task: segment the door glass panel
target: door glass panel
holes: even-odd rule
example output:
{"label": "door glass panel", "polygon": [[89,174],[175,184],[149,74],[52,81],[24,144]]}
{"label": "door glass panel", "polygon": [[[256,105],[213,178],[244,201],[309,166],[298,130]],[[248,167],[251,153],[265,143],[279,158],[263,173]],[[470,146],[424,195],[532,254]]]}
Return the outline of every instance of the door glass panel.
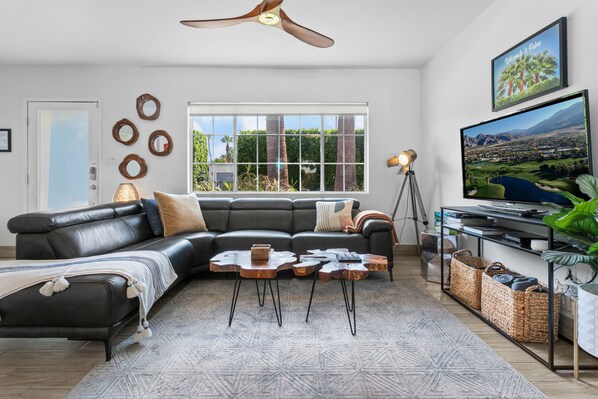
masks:
{"label": "door glass panel", "polygon": [[38,112],[39,140],[40,204],[40,209],[52,209],[69,208],[88,205],[89,201],[89,110],[41,110]]}

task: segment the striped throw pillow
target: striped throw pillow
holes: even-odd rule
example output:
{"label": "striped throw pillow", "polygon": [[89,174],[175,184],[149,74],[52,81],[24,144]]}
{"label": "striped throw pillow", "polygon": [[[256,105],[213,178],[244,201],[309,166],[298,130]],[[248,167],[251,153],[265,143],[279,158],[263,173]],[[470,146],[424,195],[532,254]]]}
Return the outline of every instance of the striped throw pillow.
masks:
{"label": "striped throw pillow", "polygon": [[316,224],[315,231],[342,231],[348,226],[352,226],[353,222],[351,213],[353,205],[353,200],[345,200],[347,201],[329,202],[322,202],[320,201],[316,202]]}

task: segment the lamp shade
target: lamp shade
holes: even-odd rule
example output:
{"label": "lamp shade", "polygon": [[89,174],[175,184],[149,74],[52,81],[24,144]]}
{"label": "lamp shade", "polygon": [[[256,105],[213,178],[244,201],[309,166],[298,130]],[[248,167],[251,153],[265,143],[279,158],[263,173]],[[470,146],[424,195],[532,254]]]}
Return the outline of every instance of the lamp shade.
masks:
{"label": "lamp shade", "polygon": [[124,202],[138,200],[140,199],[139,195],[135,187],[132,183],[121,183],[117,189],[115,193],[113,198],[113,202]]}
{"label": "lamp shade", "polygon": [[394,155],[396,156],[394,156],[386,160],[387,167],[394,167],[399,166],[399,161],[398,156]]}
{"label": "lamp shade", "polygon": [[393,167],[400,166],[404,169],[410,165],[415,161],[417,157],[417,153],[412,149],[408,149],[410,150],[403,151],[397,155],[396,155],[386,160],[387,167]]}
{"label": "lamp shade", "polygon": [[415,161],[417,157],[417,153],[412,149],[410,149],[400,153],[398,156],[398,161],[401,166],[407,166]]}

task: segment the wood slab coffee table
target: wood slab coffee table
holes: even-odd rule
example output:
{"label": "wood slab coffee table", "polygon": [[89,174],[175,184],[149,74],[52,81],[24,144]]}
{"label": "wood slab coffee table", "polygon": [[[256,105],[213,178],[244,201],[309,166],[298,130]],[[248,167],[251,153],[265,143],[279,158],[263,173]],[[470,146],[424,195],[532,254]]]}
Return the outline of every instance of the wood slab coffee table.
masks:
{"label": "wood slab coffee table", "polygon": [[[294,264],[293,269],[296,276],[307,276],[313,274],[313,279],[309,303],[306,318],[307,323],[312,303],[315,286],[318,278],[322,281],[327,282],[335,279],[340,281],[342,290],[350,328],[352,335],[356,334],[356,325],[355,292],[354,287],[355,281],[366,279],[370,271],[388,271],[388,262],[386,257],[378,255],[366,254],[359,254],[360,261],[350,262],[339,262],[337,257],[340,252],[347,252],[347,249],[330,249],[325,251],[317,250],[312,250],[308,251],[309,255],[301,256],[301,263]],[[349,294],[346,285],[346,281],[351,281],[351,297],[349,300]]]}
{"label": "wood slab coffee table", "polygon": [[[252,260],[250,250],[228,251],[218,254],[210,260],[210,271],[215,272],[235,272],[236,274],[229,318],[229,327],[233,319],[242,278],[255,280],[259,305],[263,307],[264,303],[267,283],[271,294],[278,325],[282,327],[282,309],[281,309],[279,288],[277,275],[278,271],[292,269],[294,264],[297,263],[297,257],[291,252],[283,251],[281,252],[271,251],[269,260]],[[277,301],[275,298],[271,283],[272,279],[276,281]],[[257,279],[264,280],[263,290],[261,294]]]}

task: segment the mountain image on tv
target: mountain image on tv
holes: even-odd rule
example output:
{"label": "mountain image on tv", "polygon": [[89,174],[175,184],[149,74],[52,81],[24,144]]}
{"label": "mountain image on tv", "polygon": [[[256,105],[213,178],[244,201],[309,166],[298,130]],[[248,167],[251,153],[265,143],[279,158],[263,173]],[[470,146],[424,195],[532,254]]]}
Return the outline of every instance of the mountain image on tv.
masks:
{"label": "mountain image on tv", "polygon": [[574,98],[485,123],[462,130],[464,166],[465,197],[472,198],[499,199],[526,202],[551,202],[568,205],[570,201],[558,193],[564,190],[582,197],[575,182],[578,175],[589,173],[588,150],[588,139],[585,118],[585,105],[583,95]]}

